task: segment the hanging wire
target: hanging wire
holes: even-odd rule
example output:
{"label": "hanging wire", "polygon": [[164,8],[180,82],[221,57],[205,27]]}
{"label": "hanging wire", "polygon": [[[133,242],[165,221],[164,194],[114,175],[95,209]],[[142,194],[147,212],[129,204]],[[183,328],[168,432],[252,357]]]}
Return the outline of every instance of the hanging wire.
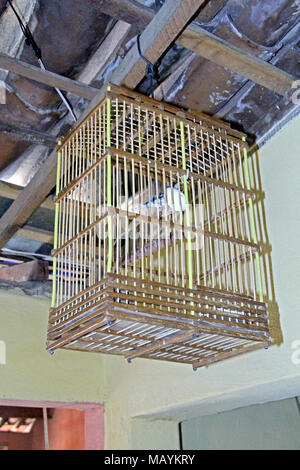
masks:
{"label": "hanging wire", "polygon": [[[58,94],[64,103],[71,115],[74,121],[76,122],[77,120],[76,116],[69,101],[64,95],[61,91],[60,89],[55,87],[55,89]],[[42,63],[42,59],[38,59],[40,66],[41,69],[46,70],[43,61]]]}
{"label": "hanging wire", "polygon": [[[42,70],[46,70],[46,69],[42,60],[42,55],[41,50],[37,44],[28,26],[24,24],[21,18],[13,5],[12,0],[7,0],[12,9],[19,23],[21,29],[24,35],[26,45],[31,46]],[[54,87],[56,91],[64,103],[66,107],[70,113],[74,121],[78,121],[77,120],[76,116],[69,101],[61,91],[59,88]]]}
{"label": "hanging wire", "polygon": [[155,71],[155,64],[154,64],[142,54],[140,44],[140,38],[141,34],[140,33],[137,37],[137,46],[140,57],[147,63],[146,74],[147,78],[150,78],[150,94],[153,99],[154,97],[154,91]]}

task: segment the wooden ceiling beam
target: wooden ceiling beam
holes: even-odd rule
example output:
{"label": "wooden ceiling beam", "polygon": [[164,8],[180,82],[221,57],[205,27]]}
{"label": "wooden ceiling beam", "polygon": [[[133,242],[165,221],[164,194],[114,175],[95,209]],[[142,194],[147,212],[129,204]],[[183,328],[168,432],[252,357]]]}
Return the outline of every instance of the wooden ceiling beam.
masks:
{"label": "wooden ceiling beam", "polygon": [[[154,22],[153,19],[143,32],[140,39],[141,52],[154,64],[164,53],[169,46],[175,41],[177,37],[206,0],[174,0],[173,2],[167,1],[155,16]],[[128,53],[118,68],[113,75],[111,81],[116,84],[122,84],[129,88],[134,89],[143,78],[145,74],[147,64],[139,55],[136,44]]]}
{"label": "wooden ceiling beam", "polygon": [[0,268],[0,280],[16,282],[37,281],[35,280],[43,281],[48,280],[49,276],[49,265],[48,261],[40,260],[34,260],[27,262],[18,264],[11,266],[5,266]]}
{"label": "wooden ceiling beam", "polygon": [[57,138],[49,134],[41,132],[35,130],[20,126],[16,126],[12,124],[4,122],[0,120],[0,133],[8,136],[14,140],[26,141],[31,143],[40,145],[49,146],[53,148],[56,144]]}
{"label": "wooden ceiling beam", "polygon": [[[42,166],[33,177],[17,198],[0,219],[0,248],[2,248],[17,231],[22,227],[32,214],[39,206],[55,185],[56,181],[56,170],[57,158],[56,151],[52,151]],[[148,56],[153,62],[157,60],[172,43],[197,11],[205,0],[167,0],[142,34],[140,39],[142,52]],[[120,66],[116,69],[111,78],[111,82],[117,85],[126,84],[135,87],[144,76],[146,64],[140,57],[136,45],[130,50],[123,60]],[[105,95],[107,87],[103,86],[99,91],[82,116],[80,121],[86,116],[89,111],[101,101]]]}
{"label": "wooden ceiling beam", "polygon": [[56,165],[57,159],[56,152],[54,149],[50,154],[44,163],[30,181],[28,185],[23,189],[15,200],[8,209],[2,216],[0,220],[0,248],[4,247],[11,237],[18,232],[46,197],[55,185],[56,177]]}
{"label": "wooden ceiling beam", "polygon": [[[3,181],[0,181],[0,197],[4,197],[6,198],[15,200],[19,195],[22,192],[23,188],[11,184]],[[44,208],[55,211],[55,203],[53,199],[49,197],[47,197],[40,205],[41,208]]]}
{"label": "wooden ceiling beam", "polygon": [[225,67],[278,94],[283,95],[290,90],[295,79],[294,77],[274,65],[246,52],[222,39],[212,34],[195,24],[192,24],[178,40],[179,44],[195,52],[201,56],[221,66]]}
{"label": "wooden ceiling beam", "polygon": [[119,19],[130,24],[134,24],[136,26],[141,29],[145,29],[152,20],[156,13],[153,9],[145,6],[138,2],[134,0],[92,0],[95,8],[98,8],[100,12]]}
{"label": "wooden ceiling beam", "polygon": [[[226,41],[207,31],[193,22],[177,38],[176,43],[219,65],[227,68],[243,76],[256,83],[281,95],[283,95],[290,90],[295,78],[277,67],[232,45]],[[155,16],[155,11],[148,7],[144,6],[133,0],[95,0],[95,5],[97,5],[100,11],[123,20],[129,23],[134,24],[143,29]]]}
{"label": "wooden ceiling beam", "polygon": [[40,69],[40,68],[22,61],[16,58],[10,57],[6,54],[0,53],[0,68],[4,69],[40,83],[42,83],[51,87],[55,87],[65,91],[82,97],[91,100],[98,93],[98,89],[63,76],[49,71]]}
{"label": "wooden ceiling beam", "polygon": [[[152,12],[152,20],[141,34],[140,39],[141,52],[145,56],[153,63],[157,61],[180,34],[194,15],[206,0],[167,0],[157,13]],[[123,85],[129,88],[134,89],[140,82],[145,75],[147,65],[138,52],[136,43],[128,52],[119,66],[115,70],[110,78],[110,82],[116,85]],[[104,85],[99,91],[97,95],[90,103],[80,118],[79,122],[83,121],[93,108],[104,98],[106,92],[106,88]],[[118,7],[122,10],[123,6],[122,1]],[[99,9],[104,4],[100,3]]]}

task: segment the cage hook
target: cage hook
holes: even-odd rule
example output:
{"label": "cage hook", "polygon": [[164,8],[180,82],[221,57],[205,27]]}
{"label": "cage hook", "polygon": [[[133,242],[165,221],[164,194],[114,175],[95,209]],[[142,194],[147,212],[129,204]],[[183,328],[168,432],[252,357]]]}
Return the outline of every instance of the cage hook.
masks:
{"label": "cage hook", "polygon": [[154,90],[155,70],[155,64],[154,64],[147,58],[142,54],[140,44],[140,40],[141,32],[137,37],[137,45],[139,56],[147,63],[146,74],[147,79],[149,76],[150,80],[150,94],[153,99],[154,97]]}

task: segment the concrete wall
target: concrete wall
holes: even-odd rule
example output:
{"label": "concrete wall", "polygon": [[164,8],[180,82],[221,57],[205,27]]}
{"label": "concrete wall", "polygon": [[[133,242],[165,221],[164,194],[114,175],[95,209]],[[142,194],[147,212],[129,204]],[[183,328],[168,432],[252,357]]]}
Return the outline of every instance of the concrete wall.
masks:
{"label": "concrete wall", "polygon": [[[259,158],[260,171],[255,173],[255,181],[264,190],[259,207],[259,234],[264,246],[264,256],[267,264],[264,270],[267,282],[266,295],[272,315],[272,329],[276,344],[267,351],[263,349],[193,372],[190,366],[138,359],[128,365],[123,358],[82,353],[59,351],[52,358],[44,351],[48,305],[44,302],[6,293],[0,293],[0,339],[7,341],[7,366],[0,365],[0,398],[44,399],[48,400],[105,402],[106,447],[112,449],[124,449],[137,446],[157,446],[155,433],[146,432],[147,439],[136,441],[134,428],[137,417],[144,420],[151,419],[154,425],[167,421],[177,423],[184,420],[263,402],[272,401],[299,395],[300,382],[300,345],[295,341],[300,341],[299,290],[300,271],[298,234],[300,229],[298,191],[300,180],[300,162],[297,138],[300,133],[300,118],[291,123],[262,149]],[[159,445],[169,447],[170,441],[165,432]],[[174,433],[173,447],[177,446]]]}
{"label": "concrete wall", "polygon": [[6,364],[0,364],[0,399],[19,399],[23,400],[81,402],[102,402],[101,356],[94,354],[84,354],[60,350],[52,356],[45,351],[45,346],[49,306],[48,301],[21,295],[17,295],[10,292],[0,292],[0,340],[4,341],[6,346]]}
{"label": "concrete wall", "polygon": [[138,450],[180,450],[179,426],[176,422],[168,420],[155,420],[139,418],[134,418],[131,422],[131,431],[128,443],[128,448]]}
{"label": "concrete wall", "polygon": [[202,417],[184,422],[182,424],[182,437],[183,449],[196,450],[281,450],[300,450],[300,412],[295,399],[289,399],[275,402],[271,402],[263,405],[255,405],[228,412]]}

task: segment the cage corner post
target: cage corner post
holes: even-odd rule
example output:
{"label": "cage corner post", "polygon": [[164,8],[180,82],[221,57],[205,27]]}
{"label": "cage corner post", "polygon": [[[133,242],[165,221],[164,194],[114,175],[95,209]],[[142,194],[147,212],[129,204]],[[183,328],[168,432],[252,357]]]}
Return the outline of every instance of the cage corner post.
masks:
{"label": "cage corner post", "polygon": [[[112,216],[110,212],[112,207],[112,173],[111,154],[110,150],[111,144],[111,99],[108,95],[107,99],[106,120],[106,142],[108,151],[107,158],[107,196],[108,218],[108,248],[107,269],[107,273],[110,273],[112,271],[113,253],[113,231]],[[111,90],[110,84],[107,88],[107,92]]]}
{"label": "cage corner post", "polygon": [[[257,277],[259,296],[259,301],[262,302],[264,298],[263,293],[263,285],[261,267],[259,251],[255,251],[255,260],[257,273]],[[257,235],[255,221],[254,207],[252,198],[250,197],[248,200],[249,205],[251,234],[252,234],[253,242],[258,245],[258,240]],[[245,145],[243,149],[244,163],[245,173],[246,185],[247,190],[251,190],[250,172],[248,162],[248,153]],[[241,139],[246,143],[246,136]]]}
{"label": "cage corner post", "polygon": [[[54,254],[53,260],[52,283],[52,291],[51,308],[54,308],[56,304],[56,293],[57,271],[57,258]],[[54,251],[57,250],[58,244],[58,237],[59,223],[58,225],[59,217],[59,202],[55,201],[55,212],[54,235],[54,245],[53,247]],[[57,154],[57,164],[56,187],[56,198],[59,193],[60,182],[61,170],[61,151],[59,150]],[[61,146],[61,141],[58,139],[58,146]]]}

